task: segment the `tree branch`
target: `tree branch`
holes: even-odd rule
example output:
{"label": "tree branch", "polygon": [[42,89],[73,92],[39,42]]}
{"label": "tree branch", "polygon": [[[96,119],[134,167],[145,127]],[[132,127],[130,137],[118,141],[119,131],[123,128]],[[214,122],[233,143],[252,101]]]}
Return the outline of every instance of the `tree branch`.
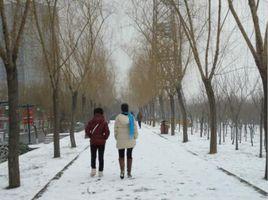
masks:
{"label": "tree branch", "polygon": [[3,30],[3,34],[5,43],[5,55],[6,59],[11,59],[11,49],[10,47],[11,43],[9,33],[7,22],[7,19],[5,13],[5,6],[3,0],[0,0],[0,11],[2,26]]}
{"label": "tree branch", "polygon": [[[27,0],[25,4],[25,6],[23,14],[21,17],[21,21],[18,31],[14,44],[13,49],[13,54],[12,52],[13,56],[11,57],[15,57],[16,60],[16,58],[18,53],[19,47],[21,45],[19,45],[22,39],[25,25],[26,23],[27,17],[30,7],[31,0]],[[18,19],[13,19],[16,20]]]}
{"label": "tree branch", "polygon": [[233,4],[233,0],[228,0],[229,7],[234,18],[238,26],[238,27],[240,30],[246,42],[246,43],[250,50],[255,60],[255,61],[260,62],[259,56],[258,55],[247,34],[239,18],[235,9],[234,8]]}

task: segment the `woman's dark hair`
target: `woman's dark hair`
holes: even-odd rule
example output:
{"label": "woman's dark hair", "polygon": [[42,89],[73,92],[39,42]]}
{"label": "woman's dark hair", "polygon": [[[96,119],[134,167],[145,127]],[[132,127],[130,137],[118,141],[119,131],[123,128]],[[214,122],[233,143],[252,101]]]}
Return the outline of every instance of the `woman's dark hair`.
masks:
{"label": "woman's dark hair", "polygon": [[121,111],[124,112],[128,112],[129,111],[129,107],[128,104],[125,103],[121,105]]}
{"label": "woman's dark hair", "polygon": [[94,116],[95,114],[99,114],[103,115],[104,112],[102,108],[95,108],[94,111]]}

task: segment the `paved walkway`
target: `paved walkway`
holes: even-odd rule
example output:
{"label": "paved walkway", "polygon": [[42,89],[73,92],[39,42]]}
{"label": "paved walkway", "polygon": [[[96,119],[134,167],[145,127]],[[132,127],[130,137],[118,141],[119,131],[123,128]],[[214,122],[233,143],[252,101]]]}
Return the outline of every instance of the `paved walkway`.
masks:
{"label": "paved walkway", "polygon": [[[104,176],[101,180],[96,177],[91,179],[90,174],[90,157],[89,150],[82,153],[78,159],[66,170],[60,179],[52,182],[40,199],[45,200],[57,199],[72,200],[83,200],[87,199],[104,200],[123,200],[144,199],[153,200],[151,199],[171,200],[180,199],[185,200],[189,199],[208,200],[224,200],[228,199],[237,200],[251,200],[266,199],[267,197],[263,196],[252,188],[246,185],[218,170],[216,166],[193,155],[180,146],[180,143],[176,144],[164,139],[153,133],[151,129],[147,128],[143,128],[140,132],[140,136],[136,147],[134,151],[133,172],[134,179],[119,180],[119,169],[117,157],[117,152],[112,132],[106,146]],[[110,129],[113,130],[113,125]]]}

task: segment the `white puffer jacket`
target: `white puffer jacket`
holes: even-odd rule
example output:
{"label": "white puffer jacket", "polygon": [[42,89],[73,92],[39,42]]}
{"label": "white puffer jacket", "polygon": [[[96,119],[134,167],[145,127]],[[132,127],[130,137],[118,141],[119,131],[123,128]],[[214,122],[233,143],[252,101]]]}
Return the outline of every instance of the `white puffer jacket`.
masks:
{"label": "white puffer jacket", "polygon": [[120,114],[116,117],[115,121],[114,130],[115,138],[117,142],[117,143],[116,147],[119,149],[133,148],[135,146],[137,137],[138,137],[138,134],[136,122],[135,120],[135,127],[134,138],[132,139],[130,139],[129,128],[129,120],[128,116],[121,114]]}

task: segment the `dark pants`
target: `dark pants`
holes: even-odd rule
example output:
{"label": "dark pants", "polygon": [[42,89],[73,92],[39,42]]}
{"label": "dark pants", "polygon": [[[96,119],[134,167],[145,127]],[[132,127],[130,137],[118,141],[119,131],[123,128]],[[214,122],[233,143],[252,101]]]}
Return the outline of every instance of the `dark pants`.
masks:
{"label": "dark pants", "polygon": [[[133,148],[128,148],[127,151],[127,159],[132,159],[132,152]],[[124,158],[125,156],[125,149],[120,149],[118,150],[119,154],[119,158]]]}
{"label": "dark pants", "polygon": [[139,128],[141,128],[141,121],[138,121]]}
{"label": "dark pants", "polygon": [[99,169],[99,171],[103,171],[104,165],[104,157],[105,145],[92,145],[90,146],[91,150],[91,167],[94,169],[96,169],[96,156],[98,150]]}

